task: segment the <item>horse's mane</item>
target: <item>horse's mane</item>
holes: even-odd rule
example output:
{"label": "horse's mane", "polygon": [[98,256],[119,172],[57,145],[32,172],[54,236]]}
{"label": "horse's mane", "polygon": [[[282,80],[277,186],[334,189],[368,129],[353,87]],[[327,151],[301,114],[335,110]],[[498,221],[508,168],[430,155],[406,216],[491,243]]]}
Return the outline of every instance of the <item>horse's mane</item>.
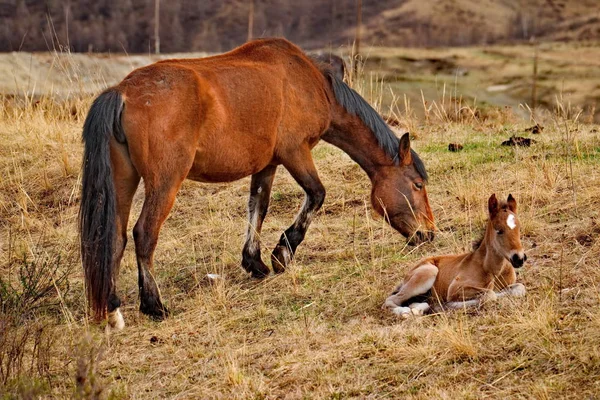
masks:
{"label": "horse's mane", "polygon": [[[375,111],[367,101],[354,90],[347,85],[329,68],[326,68],[321,70],[331,82],[336,100],[345,110],[354,115],[358,116],[373,133],[379,145],[392,159],[397,165],[399,162],[399,140],[391,130],[380,115]],[[424,164],[416,152],[411,149],[411,153],[414,166],[421,178],[427,181],[428,177]]]}

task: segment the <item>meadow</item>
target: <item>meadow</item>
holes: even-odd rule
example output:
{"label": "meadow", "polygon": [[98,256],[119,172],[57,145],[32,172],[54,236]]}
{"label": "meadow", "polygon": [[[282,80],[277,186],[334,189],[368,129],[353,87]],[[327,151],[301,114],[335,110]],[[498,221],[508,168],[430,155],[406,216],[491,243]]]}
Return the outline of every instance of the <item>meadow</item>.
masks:
{"label": "meadow", "polygon": [[[249,178],[230,184],[202,184],[186,181],[162,230],[156,254],[155,276],[172,314],[165,322],[155,322],[138,313],[137,267],[131,239],[122,264],[119,283],[126,329],[106,336],[103,325],[91,323],[87,312],[78,247],[77,218],[80,185],[81,127],[95,91],[115,76],[102,77],[91,91],[86,89],[62,55],[57,54],[53,78],[65,76],[61,88],[74,88],[67,96],[52,89],[40,96],[0,96],[0,398],[140,398],[254,398],[258,399],[341,398],[595,398],[600,396],[600,126],[594,123],[594,109],[580,107],[555,89],[546,109],[533,111],[524,104],[497,105],[477,103],[458,82],[454,72],[425,75],[411,83],[410,102],[403,100],[407,90],[393,86],[381,60],[391,56],[388,49],[372,50],[372,62],[352,84],[384,114],[393,115],[412,133],[414,147],[425,161],[430,177],[428,191],[438,230],[435,241],[413,248],[370,209],[370,184],[362,169],[338,149],[322,142],[312,151],[328,197],[298,250],[292,267],[286,273],[259,281],[250,279],[239,264],[244,237]],[[523,244],[529,259],[517,278],[529,289],[526,298],[506,298],[481,308],[400,320],[381,309],[382,302],[411,266],[424,256],[467,251],[483,232],[487,199],[493,192],[503,199],[511,192],[519,202]],[[264,258],[302,205],[303,193],[286,171],[278,170],[261,238]],[[588,71],[573,57],[562,61],[564,69],[596,79],[596,63],[590,61]],[[470,88],[499,78],[497,68],[480,69]],[[532,147],[506,147],[499,144],[513,135],[536,139]],[[136,193],[130,227],[141,210],[143,184]],[[537,123],[545,128],[539,135],[524,130]],[[573,89],[577,99],[585,97],[585,84]],[[448,152],[450,142],[464,145],[461,152]],[[418,82],[436,83],[421,95]],[[600,89],[600,79],[587,84],[590,91]],[[220,275],[215,281],[206,278],[207,273]]]}

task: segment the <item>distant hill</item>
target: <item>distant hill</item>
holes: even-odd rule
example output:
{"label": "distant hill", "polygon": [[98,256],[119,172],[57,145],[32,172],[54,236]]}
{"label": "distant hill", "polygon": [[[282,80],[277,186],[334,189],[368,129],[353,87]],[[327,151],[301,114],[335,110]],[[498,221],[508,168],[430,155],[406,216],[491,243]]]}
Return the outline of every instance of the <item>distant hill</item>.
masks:
{"label": "distant hill", "polygon": [[[600,40],[600,6],[598,0],[363,0],[363,43],[368,45],[418,47],[457,45],[472,45],[527,40],[533,36],[543,40]],[[162,0],[160,16],[161,51],[166,52],[209,51],[225,51],[247,41],[250,9],[254,10],[254,36],[284,36],[306,48],[335,47],[351,43],[355,34],[356,0]],[[67,47],[74,51],[148,53],[154,50],[154,0],[45,0],[0,0],[0,51],[39,51]]]}

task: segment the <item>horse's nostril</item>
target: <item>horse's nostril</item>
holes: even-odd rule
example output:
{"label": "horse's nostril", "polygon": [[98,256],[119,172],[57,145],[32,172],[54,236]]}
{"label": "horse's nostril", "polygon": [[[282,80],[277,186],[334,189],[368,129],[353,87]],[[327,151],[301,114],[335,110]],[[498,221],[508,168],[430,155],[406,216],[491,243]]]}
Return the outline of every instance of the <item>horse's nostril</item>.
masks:
{"label": "horse's nostril", "polygon": [[418,241],[419,242],[423,242],[425,238],[425,236],[423,232],[421,231],[416,231],[415,235]]}
{"label": "horse's nostril", "polygon": [[525,254],[523,258],[520,258],[518,254],[513,254],[513,255],[510,260],[511,263],[513,267],[518,268],[522,266],[526,260],[526,258]]}

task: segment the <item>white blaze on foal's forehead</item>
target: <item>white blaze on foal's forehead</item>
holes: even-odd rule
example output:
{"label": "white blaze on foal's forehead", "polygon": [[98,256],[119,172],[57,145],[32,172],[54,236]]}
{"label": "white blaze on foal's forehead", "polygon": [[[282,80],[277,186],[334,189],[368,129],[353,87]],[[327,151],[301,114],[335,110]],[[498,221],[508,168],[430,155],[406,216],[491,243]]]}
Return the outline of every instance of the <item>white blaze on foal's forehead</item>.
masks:
{"label": "white blaze on foal's forehead", "polygon": [[508,226],[511,230],[515,228],[516,226],[515,217],[513,214],[509,214],[506,222]]}

